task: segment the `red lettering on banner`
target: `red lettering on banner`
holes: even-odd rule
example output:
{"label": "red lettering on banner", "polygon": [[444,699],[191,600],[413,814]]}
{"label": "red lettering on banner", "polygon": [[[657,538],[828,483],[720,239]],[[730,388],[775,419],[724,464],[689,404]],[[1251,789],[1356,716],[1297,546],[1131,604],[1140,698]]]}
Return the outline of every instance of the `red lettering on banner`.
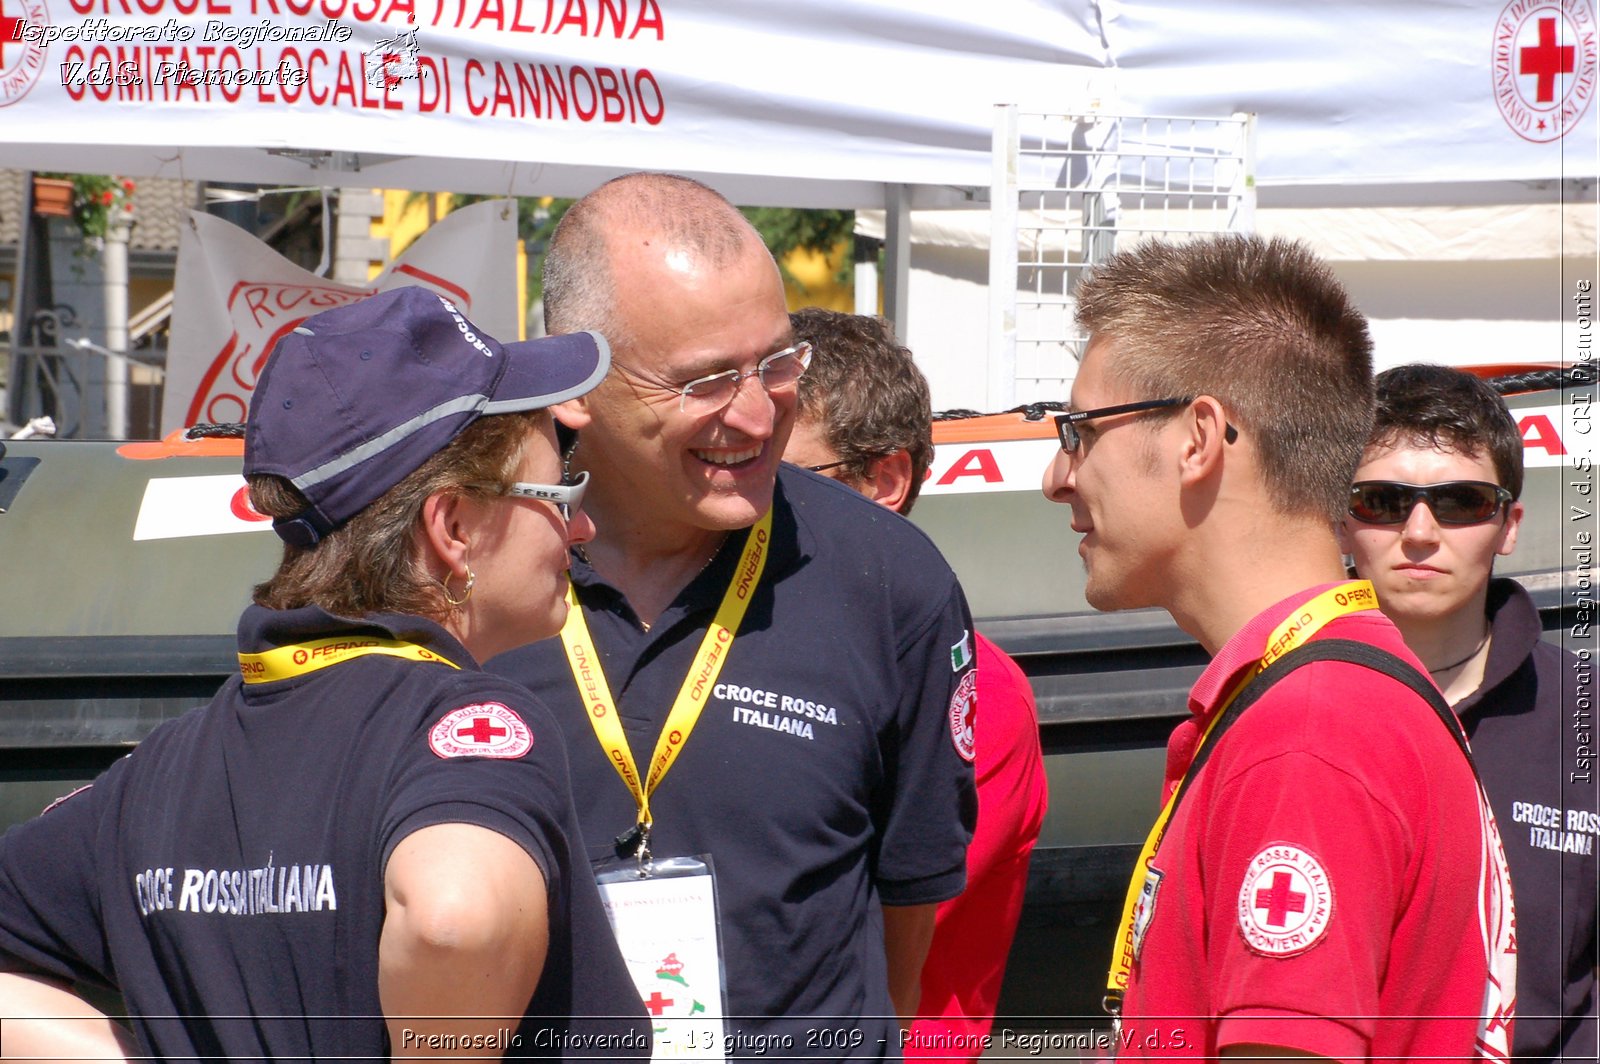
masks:
{"label": "red lettering on banner", "polygon": [[992,452],[985,447],[966,452],[936,481],[940,485],[948,485],[954,483],[959,477],[972,476],[980,477],[987,483],[1002,483],[1003,479]]}
{"label": "red lettering on banner", "polygon": [[655,0],[641,0],[639,19],[629,36],[630,40],[636,38],[644,29],[653,29],[657,41],[664,40],[664,25],[661,11]]}
{"label": "red lettering on banner", "polygon": [[469,111],[474,115],[482,115],[487,108],[488,103],[479,104],[474,100],[472,92],[473,88],[472,80],[475,69],[479,75],[484,74],[484,68],[481,62],[475,59],[469,59],[466,65],[466,73],[464,79],[464,86]]}
{"label": "red lettering on banner", "polygon": [[316,288],[298,285],[238,284],[229,294],[227,305],[234,331],[202,376],[184,416],[185,426],[203,422],[243,422],[251,394],[267,355],[279,339],[315,312],[352,302],[372,293]]}
{"label": "red lettering on banner", "polygon": [[1534,414],[1517,420],[1525,450],[1536,447],[1543,449],[1552,456],[1563,456],[1568,453],[1564,446],[1559,432],[1547,414]]}
{"label": "red lettering on banner", "polygon": [[418,64],[420,75],[418,82],[418,113],[429,113],[437,109],[441,100],[441,84],[447,76],[446,61],[442,59],[436,62],[430,57],[418,57]]}
{"label": "red lettering on banner", "polygon": [[583,0],[567,0],[566,6],[561,19],[552,32],[559,33],[570,24],[576,26],[580,34],[585,33],[587,22],[587,11]]}
{"label": "red lettering on banner", "polygon": [[335,85],[332,96],[333,103],[337,105],[341,96],[347,97],[350,107],[358,106],[355,88],[356,81],[360,80],[365,85],[365,78],[357,78],[351,68],[350,55],[342,51],[338,57]]}

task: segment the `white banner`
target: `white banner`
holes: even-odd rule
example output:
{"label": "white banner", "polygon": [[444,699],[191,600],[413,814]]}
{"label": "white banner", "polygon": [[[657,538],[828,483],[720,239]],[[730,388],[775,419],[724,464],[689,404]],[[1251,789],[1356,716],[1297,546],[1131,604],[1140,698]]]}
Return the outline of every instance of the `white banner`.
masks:
{"label": "white banner", "polygon": [[1220,115],[1238,111],[1258,114],[1257,185],[1262,206],[1456,204],[1594,199],[1585,186],[1597,174],[1597,44],[1595,0],[1345,0],[1317,3],[1284,3],[1279,0],[1136,0],[1102,0],[1110,63],[1119,69],[1108,93],[1140,113]]}
{"label": "white banner", "polygon": [[804,206],[849,187],[847,198],[882,207],[882,182],[986,184],[992,105],[1009,99],[1056,95],[1064,72],[1099,64],[1100,46],[1079,0],[997,0],[977,6],[966,0],[821,0],[803,5],[775,0],[146,0],[0,0],[0,166],[284,183],[575,195],[622,171],[648,169],[704,174],[741,202]]}
{"label": "white banner", "polygon": [[963,189],[988,186],[993,104],[1075,112],[1095,101],[1122,114],[1259,115],[1257,184],[1264,206],[1555,200],[1596,175],[1596,0],[1352,0],[1291,4],[1276,0],[923,0],[263,0],[0,0],[0,166],[297,184],[301,183],[573,196],[626,169],[663,169],[701,176],[742,204],[882,208],[885,182],[914,185],[913,205],[961,203]]}
{"label": "white banner", "polygon": [[181,229],[174,308],[161,422],[163,433],[200,422],[243,422],[259,372],[277,339],[317,312],[404,285],[426,286],[455,302],[469,318],[497,339],[514,340],[519,336],[515,245],[516,217],[508,201],[490,201],[456,210],[430,228],[367,287],[335,283],[300,268],[248,233],[218,218],[191,211]]}

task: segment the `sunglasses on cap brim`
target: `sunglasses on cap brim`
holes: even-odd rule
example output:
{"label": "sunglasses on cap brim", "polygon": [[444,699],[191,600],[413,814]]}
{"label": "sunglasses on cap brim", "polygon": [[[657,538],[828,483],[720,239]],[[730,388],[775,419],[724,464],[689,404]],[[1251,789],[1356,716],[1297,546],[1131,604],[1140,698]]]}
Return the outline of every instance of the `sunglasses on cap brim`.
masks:
{"label": "sunglasses on cap brim", "polygon": [[1496,484],[1478,481],[1448,481],[1425,485],[1373,480],[1356,482],[1351,486],[1348,514],[1360,522],[1378,525],[1400,525],[1407,521],[1418,502],[1425,503],[1438,523],[1445,526],[1463,526],[1484,523],[1494,518],[1501,508],[1512,501],[1512,493]]}

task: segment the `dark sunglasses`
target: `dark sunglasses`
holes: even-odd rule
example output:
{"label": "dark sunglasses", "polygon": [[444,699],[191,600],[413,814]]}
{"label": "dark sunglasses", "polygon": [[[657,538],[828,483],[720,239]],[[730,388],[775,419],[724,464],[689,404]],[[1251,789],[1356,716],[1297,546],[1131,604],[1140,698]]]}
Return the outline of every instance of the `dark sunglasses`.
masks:
{"label": "dark sunglasses", "polygon": [[1435,520],[1442,526],[1465,526],[1483,523],[1493,519],[1501,508],[1513,500],[1508,490],[1492,483],[1476,481],[1450,481],[1421,485],[1390,481],[1360,481],[1351,486],[1348,513],[1362,523],[1381,525],[1400,525],[1406,523],[1419,500],[1427,505]]}

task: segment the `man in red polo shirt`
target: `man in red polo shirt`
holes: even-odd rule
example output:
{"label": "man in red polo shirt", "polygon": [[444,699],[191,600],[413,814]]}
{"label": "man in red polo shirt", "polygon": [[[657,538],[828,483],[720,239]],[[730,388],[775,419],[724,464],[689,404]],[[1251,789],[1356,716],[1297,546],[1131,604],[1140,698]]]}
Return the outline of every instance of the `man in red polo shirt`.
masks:
{"label": "man in red polo shirt", "polygon": [[[1337,1059],[1502,1058],[1508,1053],[1514,998],[1515,929],[1503,852],[1457,724],[1363,581],[1346,581],[1332,527],[1345,510],[1349,481],[1373,422],[1373,390],[1367,325],[1325,266],[1298,244],[1229,235],[1182,244],[1144,243],[1099,265],[1079,289],[1077,317],[1090,336],[1071,391],[1071,412],[1056,418],[1062,447],[1044,476],[1046,496],[1071,506],[1090,604],[1104,610],[1160,606],[1214,657],[1189,697],[1193,715],[1171,736],[1165,806],[1135,871],[1108,981],[1108,998],[1122,1013],[1116,1048],[1128,1057],[1313,1056]],[[1348,659],[1305,661],[1332,638],[1382,648],[1415,686]]]}

